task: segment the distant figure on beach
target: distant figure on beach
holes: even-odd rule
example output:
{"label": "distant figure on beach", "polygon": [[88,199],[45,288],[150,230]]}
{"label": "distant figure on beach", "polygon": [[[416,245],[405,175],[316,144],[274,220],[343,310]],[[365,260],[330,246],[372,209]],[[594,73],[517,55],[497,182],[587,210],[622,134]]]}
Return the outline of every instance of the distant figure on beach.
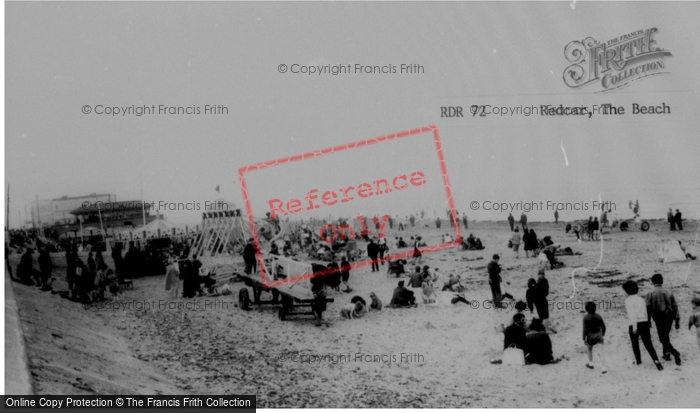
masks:
{"label": "distant figure on beach", "polygon": [[378,258],[379,254],[379,247],[378,245],[374,243],[374,239],[371,239],[370,242],[367,247],[367,252],[368,256],[371,260],[372,269],[371,272],[379,271],[379,266],[377,258]]}
{"label": "distant figure on beach", "polygon": [[414,241],[414,247],[413,256],[414,260],[413,260],[412,264],[421,263],[422,261],[422,254],[419,249],[418,247],[421,240],[421,236],[418,236]]}
{"label": "distant figure on beach", "polygon": [[177,262],[170,258],[166,271],[165,284],[165,291],[171,291],[171,298],[175,299],[179,297],[179,293],[182,287],[181,286],[180,273]]}
{"label": "distant figure on beach", "polygon": [[45,247],[41,252],[38,259],[41,275],[41,281],[40,286],[42,290],[46,291],[51,289],[51,276],[53,265],[50,255],[47,249]]}
{"label": "distant figure on beach", "polygon": [[519,233],[519,228],[515,227],[514,231],[511,238],[512,248],[516,255],[516,258],[519,258],[519,249],[521,241],[521,236]]}
{"label": "distant figure on beach", "polygon": [[510,230],[513,231],[514,229],[514,219],[512,215],[512,214],[509,213],[509,215],[507,219],[510,226]]}
{"label": "distant figure on beach", "polygon": [[669,208],[669,210],[667,214],[667,220],[670,226],[670,231],[675,231],[676,229],[676,223],[674,214],[672,208]]}
{"label": "distant figure on beach", "polygon": [[312,286],[311,288],[314,298],[312,309],[315,315],[316,319],[315,326],[320,326],[324,324],[329,327],[329,324],[323,320],[323,312],[325,312],[327,308],[326,298],[327,296],[324,281],[319,277],[317,278],[311,278],[311,282]]}
{"label": "distant figure on beach", "polygon": [[464,224],[465,229],[468,229],[468,222],[467,217],[465,213],[463,213],[462,216],[463,226]]}
{"label": "distant figure on beach", "polygon": [[601,234],[602,234],[602,230],[607,226],[608,226],[609,221],[608,220],[608,215],[607,211],[603,210],[601,214],[600,222],[599,226],[600,225],[599,229]]}
{"label": "distant figure on beach", "polygon": [[523,236],[524,249],[527,257],[529,257],[529,252],[532,252],[534,258],[536,255],[536,251],[539,245],[538,243],[537,236],[534,230],[530,229],[529,231],[524,231]]}
{"label": "distant figure on beach", "polygon": [[249,274],[257,272],[257,264],[255,248],[253,245],[253,240],[251,237],[244,248],[243,255],[244,260],[245,264],[245,273]]}
{"label": "distant figure on beach", "polygon": [[630,209],[632,209],[634,215],[634,219],[638,218],[640,214],[640,208],[638,200],[637,200],[633,206],[631,200],[629,203]]}
{"label": "distant figure on beach", "polygon": [[567,234],[571,231],[572,227],[570,223],[567,223],[565,227],[565,233]]}
{"label": "distant figure on beach", "polygon": [[523,228],[527,227],[527,217],[525,213],[523,212],[522,211],[520,219],[520,223]]}
{"label": "distant figure on beach", "polygon": [[378,241],[379,253],[379,261],[381,265],[384,265],[385,258],[383,257],[388,253],[389,249],[386,238],[385,237],[381,237]]}
{"label": "distant figure on beach", "polygon": [[558,225],[558,221],[559,217],[558,206],[554,213],[555,223],[556,224]]}
{"label": "distant figure on beach", "polygon": [[682,215],[678,208],[677,210],[676,208],[676,213],[674,217],[675,222],[677,229],[677,230],[681,231],[683,230],[682,219]]}
{"label": "distant figure on beach", "polygon": [[594,240],[599,240],[601,235],[600,226],[600,222],[597,217],[595,217],[593,222],[593,226],[592,231]]}
{"label": "distant figure on beach", "polygon": [[347,259],[346,256],[342,256],[340,266],[341,280],[346,288],[342,291],[348,293],[352,291],[348,283],[350,275],[350,264]]}
{"label": "distant figure on beach", "polygon": [[495,254],[492,261],[487,265],[487,270],[489,277],[489,283],[492,295],[493,308],[498,311],[501,309],[502,304],[501,291],[500,286],[502,279],[500,274],[502,270],[499,264],[499,260],[500,258],[498,254]]}

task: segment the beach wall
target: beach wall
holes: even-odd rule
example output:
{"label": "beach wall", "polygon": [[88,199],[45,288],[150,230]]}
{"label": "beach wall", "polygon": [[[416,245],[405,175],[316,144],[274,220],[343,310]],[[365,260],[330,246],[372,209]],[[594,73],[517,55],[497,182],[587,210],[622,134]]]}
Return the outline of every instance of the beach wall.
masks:
{"label": "beach wall", "polygon": [[10,395],[34,395],[26,352],[24,335],[19,315],[19,310],[16,301],[12,283],[8,272],[6,272],[5,283],[5,394]]}

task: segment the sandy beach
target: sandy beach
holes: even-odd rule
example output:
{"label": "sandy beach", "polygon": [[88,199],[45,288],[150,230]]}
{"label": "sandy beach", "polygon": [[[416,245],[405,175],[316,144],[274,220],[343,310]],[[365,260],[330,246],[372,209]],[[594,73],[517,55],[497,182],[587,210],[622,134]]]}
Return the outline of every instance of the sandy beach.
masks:
{"label": "sandy beach", "polygon": [[[665,222],[653,221],[650,232],[607,230],[601,241],[576,242],[576,236],[564,233],[564,224],[531,223],[539,238],[550,235],[555,243],[581,254],[559,257],[567,266],[549,271],[551,320],[558,333],[551,335],[555,357],[562,357],[560,364],[516,367],[490,364],[489,360],[500,357],[504,337],[494,328],[512,311],[487,309],[490,297],[485,267],[493,254],[500,254],[506,290],[517,299],[524,299],[527,279],[537,275],[538,260],[521,253],[518,260],[506,246],[510,230],[505,222],[472,223],[461,233],[481,238],[487,249],[480,251],[443,250],[424,255],[422,264],[437,267],[445,280],[449,274],[461,274],[468,289],[466,299],[478,301],[478,308],[449,303],[455,293],[438,291],[438,303],[403,309],[385,309],[354,320],[340,318],[339,308],[357,294],[368,300],[372,291],[387,305],[398,279],[386,277],[386,265],[373,274],[369,266],[351,272],[352,294],[328,290],[335,302],[328,305],[329,327],[316,327],[309,316],[279,321],[276,306],[253,306],[249,312],[237,308],[238,289],[246,287],[242,282],[232,283],[234,295],[170,300],[162,276],[134,279],[134,289],[126,291],[118,302],[87,308],[52,293],[13,283],[24,329],[33,384],[37,394],[257,394],[258,407],[434,407],[699,407],[700,350],[687,325],[692,295],[700,295],[699,261],[660,264],[656,250],[667,240],[678,239],[696,256],[698,223],[687,222],[684,232],[670,232]],[[665,286],[674,292],[681,309],[681,330],[673,330],[670,338],[683,357],[682,367],[664,361],[665,370],[659,373],[642,348],[642,366],[633,366],[620,279],[639,280],[642,295],[651,289],[650,276],[657,272],[664,274]],[[586,350],[580,337],[584,301],[597,301],[608,330],[606,337],[609,372],[586,369]],[[395,228],[386,233],[390,242],[397,236],[421,235],[432,246],[450,229],[438,229],[431,223],[430,228],[416,226],[399,233]],[[582,276],[572,279],[573,268],[598,268],[621,271],[620,275],[601,278]],[[65,290],[65,261],[54,257],[55,290]],[[652,336],[657,352],[662,350],[653,327]],[[15,269],[20,255],[13,255],[10,262]]]}

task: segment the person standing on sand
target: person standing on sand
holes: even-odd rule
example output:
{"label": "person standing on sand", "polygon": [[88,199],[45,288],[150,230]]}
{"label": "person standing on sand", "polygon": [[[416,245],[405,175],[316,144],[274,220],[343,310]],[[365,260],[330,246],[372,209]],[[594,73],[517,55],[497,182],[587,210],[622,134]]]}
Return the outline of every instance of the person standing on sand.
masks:
{"label": "person standing on sand", "polygon": [[629,280],[622,285],[623,289],[628,296],[625,300],[625,305],[629,323],[629,334],[635,358],[635,365],[639,365],[642,363],[639,345],[640,336],[646,349],[658,370],[663,370],[663,366],[659,360],[651,339],[650,330],[650,324],[645,301],[638,294],[638,286],[635,281]]}
{"label": "person standing on sand", "polygon": [[647,294],[646,299],[647,310],[649,315],[655,322],[659,339],[662,344],[663,350],[663,359],[669,361],[672,354],[675,359],[676,365],[681,366],[681,361],[680,354],[671,344],[669,335],[675,320],[675,324],[677,331],[680,327],[680,315],[674,295],[663,287],[663,276],[658,273],[652,276],[651,280],[654,286],[653,290]]}
{"label": "person standing on sand", "polygon": [[314,297],[313,305],[312,309],[316,317],[316,326],[320,326],[324,324],[327,326],[331,326],[329,323],[324,321],[322,317],[323,312],[327,310],[325,284],[321,278],[311,278],[312,290]]}
{"label": "person standing on sand", "polygon": [[675,219],[672,208],[669,208],[669,210],[667,214],[667,220],[670,226],[670,231],[674,231],[676,230],[676,226]]}
{"label": "person standing on sand", "polygon": [[465,213],[463,213],[462,216],[463,226],[464,224],[465,229],[468,229],[468,221],[467,217]]}
{"label": "person standing on sand", "polygon": [[509,215],[507,219],[510,226],[511,233],[514,229],[514,218],[510,212]]}
{"label": "person standing on sand", "polygon": [[94,277],[96,273],[96,262],[94,258],[93,257],[93,253],[89,251],[87,262],[88,269],[90,276],[94,278]]}
{"label": "person standing on sand", "polygon": [[166,269],[165,286],[165,291],[171,291],[171,298],[175,299],[179,297],[179,292],[181,288],[180,272],[176,261],[171,258]]}
{"label": "person standing on sand", "polygon": [[253,245],[253,240],[254,239],[250,238],[247,243],[245,247],[243,252],[243,256],[245,264],[245,273],[249,274],[257,272],[257,264],[255,247]]}
{"label": "person standing on sand", "polygon": [[379,271],[379,266],[377,258],[380,252],[380,247],[374,243],[374,239],[371,239],[367,247],[367,252],[368,256],[371,260],[372,268],[371,272]]}
{"label": "person standing on sand", "polygon": [[487,270],[489,278],[489,283],[492,295],[493,308],[498,311],[501,309],[502,303],[501,291],[500,286],[502,279],[500,275],[502,270],[499,264],[499,260],[500,258],[498,254],[495,254],[492,261],[487,265]]}
{"label": "person standing on sand", "polygon": [[558,225],[558,221],[559,217],[558,206],[554,213],[555,223],[557,225]]}
{"label": "person standing on sand", "polygon": [[519,249],[521,241],[521,236],[519,233],[519,228],[515,227],[511,240],[512,244],[513,251],[516,253],[516,258],[519,258]]}
{"label": "person standing on sand", "polygon": [[419,236],[415,238],[414,242],[414,246],[413,257],[414,259],[412,263],[414,265],[417,263],[421,263],[422,261],[422,254],[419,249],[418,247],[421,240],[421,236]]}
{"label": "person standing on sand", "polygon": [[523,212],[522,211],[520,219],[520,223],[523,228],[527,227],[527,217],[525,213]]}
{"label": "person standing on sand", "polygon": [[675,222],[677,229],[677,230],[681,231],[683,230],[682,219],[682,215],[678,208],[677,210],[676,208],[676,213],[674,217]]}
{"label": "person standing on sand", "polygon": [[350,275],[350,270],[351,266],[346,257],[347,256],[342,256],[340,266],[341,276],[341,280],[347,289],[343,290],[343,291],[348,293],[352,291],[348,283]]}
{"label": "person standing on sand", "polygon": [[41,252],[38,259],[39,264],[41,273],[41,286],[42,290],[46,291],[52,289],[49,281],[51,278],[51,274],[53,267],[52,261],[48,251],[45,247]]}

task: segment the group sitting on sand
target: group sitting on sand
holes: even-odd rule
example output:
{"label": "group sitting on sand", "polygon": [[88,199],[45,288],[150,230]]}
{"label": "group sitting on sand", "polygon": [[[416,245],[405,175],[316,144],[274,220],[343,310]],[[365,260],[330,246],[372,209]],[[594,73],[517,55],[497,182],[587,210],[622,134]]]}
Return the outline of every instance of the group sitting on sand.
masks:
{"label": "group sitting on sand", "polygon": [[474,235],[470,233],[468,237],[462,241],[462,249],[465,250],[482,250],[485,248],[483,244],[479,238],[475,238]]}

